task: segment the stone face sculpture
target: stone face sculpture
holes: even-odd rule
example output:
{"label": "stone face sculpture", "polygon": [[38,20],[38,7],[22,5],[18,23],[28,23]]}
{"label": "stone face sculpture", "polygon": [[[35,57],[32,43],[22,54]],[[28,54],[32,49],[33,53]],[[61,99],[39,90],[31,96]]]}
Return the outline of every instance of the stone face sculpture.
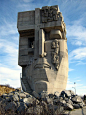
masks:
{"label": "stone face sculpture", "polygon": [[45,6],[41,8],[43,9],[37,8],[33,11],[19,12],[18,15],[18,19],[17,26],[19,34],[19,56],[18,63],[22,68],[22,76],[21,81],[22,89],[30,93],[35,90],[38,93],[43,90],[48,91],[48,93],[52,93],[56,91],[58,91],[60,92],[66,88],[67,81],[68,75],[68,52],[67,47],[66,28],[65,23],[64,23],[62,14],[59,9],[58,5],[54,5],[56,6]]}

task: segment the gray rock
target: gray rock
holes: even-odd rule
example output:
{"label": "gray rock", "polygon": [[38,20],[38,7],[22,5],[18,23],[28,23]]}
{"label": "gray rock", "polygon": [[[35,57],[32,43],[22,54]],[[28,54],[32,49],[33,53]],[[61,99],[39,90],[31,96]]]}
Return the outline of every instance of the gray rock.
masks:
{"label": "gray rock", "polygon": [[60,94],[57,90],[54,94],[54,98],[59,98]]}
{"label": "gray rock", "polygon": [[42,105],[44,109],[47,110],[48,110],[47,105],[48,104],[44,101],[41,101],[40,103],[41,107]]}
{"label": "gray rock", "polygon": [[59,99],[54,99],[53,102],[54,105],[57,105],[59,103]]}
{"label": "gray rock", "polygon": [[22,98],[26,98],[26,94],[22,93],[19,93],[19,97]]}
{"label": "gray rock", "polygon": [[0,98],[0,102],[2,100],[1,96]]}
{"label": "gray rock", "polygon": [[65,99],[66,103],[68,103],[72,105],[73,105],[73,102],[69,99]]}
{"label": "gray rock", "polygon": [[69,89],[71,96],[76,94],[73,92],[75,91],[70,90]]}
{"label": "gray rock", "polygon": [[48,104],[48,110],[54,110],[54,108],[53,104]]}
{"label": "gray rock", "polygon": [[6,106],[8,103],[9,102],[5,99],[3,99],[0,101],[0,105]]}
{"label": "gray rock", "polygon": [[80,107],[80,105],[78,104],[73,104],[74,109],[79,109]]}
{"label": "gray rock", "polygon": [[26,92],[23,93],[26,95],[26,98],[31,97],[33,96]]}
{"label": "gray rock", "polygon": [[14,101],[9,103],[5,106],[5,111],[13,111],[11,110],[15,111],[16,109],[16,103]]}
{"label": "gray rock", "polygon": [[26,110],[27,112],[27,107],[25,103],[21,102],[20,102],[18,106],[19,106],[17,109],[17,113],[22,114],[22,115],[25,114]]}
{"label": "gray rock", "polygon": [[15,91],[14,93],[12,92],[11,92],[7,95],[9,96],[13,96],[14,95]]}
{"label": "gray rock", "polygon": [[58,107],[56,111],[55,110],[54,115],[63,115],[64,111],[64,107],[63,106],[59,106],[58,104],[57,108]]}
{"label": "gray rock", "polygon": [[80,96],[76,96],[72,98],[72,101],[75,103],[81,103],[82,101],[82,100]]}
{"label": "gray rock", "polygon": [[17,94],[14,94],[13,97],[13,101],[17,102],[18,100],[19,102],[19,98]]}
{"label": "gray rock", "polygon": [[20,98],[19,101],[22,102],[23,102],[23,98]]}
{"label": "gray rock", "polygon": [[79,103],[80,108],[83,108],[84,104],[83,106],[83,103]]}
{"label": "gray rock", "polygon": [[38,93],[34,91],[32,93],[35,98],[40,99],[40,97]]}
{"label": "gray rock", "polygon": [[[45,91],[43,91],[39,94],[35,92],[33,92],[33,95],[35,96],[33,96],[26,92],[20,92],[22,91],[17,92],[15,91],[14,93],[12,92],[8,94],[6,94],[0,97],[0,106],[6,107],[5,108],[6,111],[11,110],[15,110],[13,111],[17,110],[17,113],[21,114],[25,114],[26,110],[28,115],[28,112],[30,115],[32,110],[34,113],[34,114],[38,114],[44,112],[42,113],[47,113],[52,112],[53,115],[53,111],[55,115],[57,114],[55,113],[59,113],[59,114],[63,112],[65,110],[63,109],[68,110],[72,110],[73,108],[78,109],[83,107],[84,105],[84,103],[82,99],[81,98],[81,97],[74,95],[74,93],[70,91],[67,92],[66,90],[64,94],[64,90],[63,92],[59,97],[58,94],[59,96],[58,92],[55,92],[53,96],[53,94],[49,94]],[[70,92],[72,99],[68,99],[70,98],[70,95],[69,97],[67,93]],[[41,98],[38,97],[40,96]],[[40,109],[41,107],[41,111]],[[34,108],[34,111],[33,110]]]}
{"label": "gray rock", "polygon": [[19,92],[14,91],[16,92],[13,93],[19,95]]}
{"label": "gray rock", "polygon": [[85,105],[85,104],[82,99],[82,103],[84,107]]}
{"label": "gray rock", "polygon": [[14,101],[13,100],[13,95],[11,95],[5,98],[7,99],[4,99],[8,102]]}
{"label": "gray rock", "polygon": [[19,89],[14,90],[17,92],[21,91],[21,89],[17,88]]}
{"label": "gray rock", "polygon": [[21,102],[16,102],[17,108],[19,107]]}
{"label": "gray rock", "polygon": [[47,97],[46,100],[47,104],[53,104],[53,98],[51,98]]}
{"label": "gray rock", "polygon": [[63,106],[66,102],[65,100],[61,100],[60,98],[59,103],[59,104]]}
{"label": "gray rock", "polygon": [[26,112],[27,115],[29,115],[33,114],[34,110],[34,107],[29,107]]}
{"label": "gray rock", "polygon": [[65,90],[61,92],[61,96],[64,96],[65,94],[65,97],[71,97],[71,94],[69,90]]}
{"label": "gray rock", "polygon": [[49,104],[48,105],[48,110],[52,110],[54,113],[58,108],[58,106],[57,105]]}
{"label": "gray rock", "polygon": [[64,99],[67,103],[69,100],[69,98],[65,97]]}
{"label": "gray rock", "polygon": [[67,110],[73,110],[73,106],[71,104],[67,103],[64,104],[64,109]]}
{"label": "gray rock", "polygon": [[40,94],[40,98],[46,100],[46,97],[48,97],[48,95],[47,91],[44,91],[43,89],[43,91],[38,94]]}
{"label": "gray rock", "polygon": [[30,107],[27,111],[26,113],[29,114],[41,115],[43,111],[43,107],[39,105],[34,106],[36,107]]}
{"label": "gray rock", "polygon": [[52,94],[47,95],[50,97],[48,98],[53,98],[55,96]]}
{"label": "gray rock", "polygon": [[4,94],[0,97],[4,99],[9,95],[5,94]]}
{"label": "gray rock", "polygon": [[23,102],[29,107],[35,104],[38,104],[39,102],[36,98],[32,97],[28,97],[30,98],[25,98],[24,97]]}

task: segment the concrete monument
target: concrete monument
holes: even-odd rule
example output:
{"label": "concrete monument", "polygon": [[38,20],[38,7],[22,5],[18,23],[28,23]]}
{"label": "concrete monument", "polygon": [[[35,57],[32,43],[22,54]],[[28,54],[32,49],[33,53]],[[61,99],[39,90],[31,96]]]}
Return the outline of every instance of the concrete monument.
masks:
{"label": "concrete monument", "polygon": [[48,93],[52,93],[56,91],[58,91],[60,92],[66,88],[67,81],[68,75],[68,52],[67,47],[66,28],[65,23],[64,23],[62,14],[59,9],[58,5],[54,5],[56,6],[45,6],[40,9],[41,8],[36,8],[35,10],[23,12],[19,12],[18,15],[18,19],[17,26],[19,34],[19,56],[18,63],[22,68],[22,75],[21,82],[23,90],[28,92],[31,93],[32,91],[36,91],[38,93],[43,90],[48,91]]}

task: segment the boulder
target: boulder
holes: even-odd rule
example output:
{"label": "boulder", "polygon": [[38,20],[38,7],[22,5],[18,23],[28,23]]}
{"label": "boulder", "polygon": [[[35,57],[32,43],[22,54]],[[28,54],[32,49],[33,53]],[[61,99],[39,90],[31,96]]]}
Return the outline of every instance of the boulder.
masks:
{"label": "boulder", "polygon": [[9,96],[8,94],[8,98],[7,96],[5,100],[8,102],[14,101],[13,100],[13,95],[11,95]]}
{"label": "boulder", "polygon": [[43,100],[46,100],[46,97],[48,97],[48,95],[47,91],[44,91],[43,89],[43,91],[38,94],[40,94],[40,98]]}
{"label": "boulder", "polygon": [[40,99],[40,97],[38,93],[34,91],[32,93],[35,98]]}
{"label": "boulder", "polygon": [[63,105],[67,102],[65,100],[61,100],[60,98],[59,103],[60,105],[65,106]]}
{"label": "boulder", "polygon": [[[55,115],[59,114],[64,113],[64,110],[72,110],[73,108],[76,109],[82,108],[84,105],[84,103],[82,99],[81,98],[81,97],[74,95],[75,94],[71,91],[69,91],[65,90],[61,92],[61,94],[58,92],[53,93],[55,94],[48,94],[47,91],[43,91],[39,93],[39,94],[34,91],[32,92],[33,96],[26,92],[23,92],[19,90],[18,92],[16,91],[12,92],[8,94],[3,94],[0,98],[0,107],[4,107],[5,109],[3,110],[9,111],[13,110],[14,111],[18,113],[16,114],[26,114],[27,111],[27,114],[32,114],[32,110],[33,112],[33,114],[39,114],[37,115],[44,114],[53,114]],[[71,98],[70,96],[71,94]],[[41,111],[40,109],[41,107]]]}
{"label": "boulder", "polygon": [[59,99],[54,99],[53,102],[54,105],[57,105],[59,103]]}
{"label": "boulder", "polygon": [[31,97],[27,98],[25,98],[24,97],[23,102],[29,107],[35,104],[38,104],[40,102],[37,100],[35,99],[37,98]]}
{"label": "boulder", "polygon": [[73,102],[69,99],[65,99],[66,103],[68,103],[72,105],[73,105]]}
{"label": "boulder", "polygon": [[2,96],[1,94],[1,98],[5,99],[8,95],[7,94],[3,94]]}
{"label": "boulder", "polygon": [[52,94],[47,95],[50,97],[48,98],[53,98],[55,96]]}
{"label": "boulder", "polygon": [[16,110],[16,106],[17,106],[15,102],[14,101],[9,103],[5,106],[5,111],[15,111]]}
{"label": "boulder", "polygon": [[72,97],[72,95],[75,95],[74,91],[70,90],[69,91]]}
{"label": "boulder", "polygon": [[80,107],[80,105],[78,104],[73,104],[74,109],[79,109]]}
{"label": "boulder", "polygon": [[65,90],[63,91],[62,91],[60,96],[65,97],[71,97],[71,94],[69,90]]}
{"label": "boulder", "polygon": [[46,100],[47,104],[53,104],[53,98],[51,98],[47,97]]}
{"label": "boulder", "polygon": [[13,101],[17,102],[18,100],[19,102],[19,98],[17,94],[14,94],[13,97]]}
{"label": "boulder", "polygon": [[79,103],[80,108],[83,108],[84,104],[83,106],[83,103]]}
{"label": "boulder", "polygon": [[19,97],[22,98],[26,98],[26,94],[22,93],[19,93]]}
{"label": "boulder", "polygon": [[73,110],[73,106],[71,104],[67,103],[64,104],[64,109],[67,110]]}
{"label": "boulder", "polygon": [[54,94],[54,98],[59,98],[60,94],[57,90]]}
{"label": "boulder", "polygon": [[76,96],[72,98],[72,101],[75,103],[81,103],[82,101],[82,100],[80,96]]}
{"label": "boulder", "polygon": [[63,115],[64,113],[64,107],[63,106],[59,106],[58,104],[57,109],[54,113],[54,115]]}
{"label": "boulder", "polygon": [[8,101],[6,99],[2,99],[0,102],[0,105],[4,106],[8,104]]}
{"label": "boulder", "polygon": [[1,96],[0,98],[0,102],[2,100]]}
{"label": "boulder", "polygon": [[41,101],[40,104],[42,107],[43,105],[43,110],[46,110],[44,111],[48,110],[47,103],[45,101]]}
{"label": "boulder", "polygon": [[30,114],[33,115],[31,114],[36,115],[41,115],[43,111],[43,107],[39,105],[34,106],[36,107],[32,107],[28,108],[27,112],[25,113]]}
{"label": "boulder", "polygon": [[23,93],[26,95],[26,98],[31,97],[33,96],[26,92]]}
{"label": "boulder", "polygon": [[16,109],[17,113],[18,113],[22,115],[24,115],[27,110],[27,107],[25,103],[21,102],[17,103],[19,104],[17,110]]}

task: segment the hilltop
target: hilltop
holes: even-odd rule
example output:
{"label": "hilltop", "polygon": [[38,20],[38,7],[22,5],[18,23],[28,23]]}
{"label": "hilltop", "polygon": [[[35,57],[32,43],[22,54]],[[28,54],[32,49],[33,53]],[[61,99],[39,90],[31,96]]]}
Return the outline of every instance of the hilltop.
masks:
{"label": "hilltop", "polygon": [[0,85],[0,96],[5,93],[9,93],[16,90],[14,89],[16,88],[13,88],[8,85]]}

